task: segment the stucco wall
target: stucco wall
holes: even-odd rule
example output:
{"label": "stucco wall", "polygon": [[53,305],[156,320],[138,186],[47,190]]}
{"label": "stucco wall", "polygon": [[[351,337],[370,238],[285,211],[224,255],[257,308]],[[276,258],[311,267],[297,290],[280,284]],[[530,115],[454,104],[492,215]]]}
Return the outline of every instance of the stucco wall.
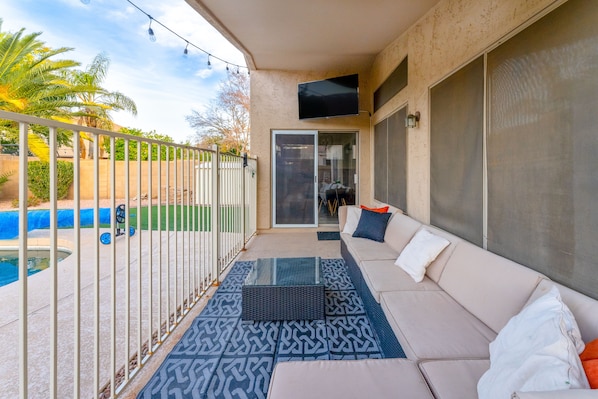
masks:
{"label": "stucco wall", "polygon": [[[324,75],[305,72],[253,71],[251,77],[251,153],[258,157],[259,167],[258,196],[258,230],[271,228],[271,129],[296,129],[357,131],[359,135],[359,202],[373,204],[372,163],[372,126],[406,104],[409,112],[421,111],[421,120],[418,128],[408,130],[407,189],[408,213],[423,222],[429,222],[430,212],[430,188],[429,89],[458,68],[496,45],[503,39],[565,0],[446,0],[441,2],[405,33],[388,45],[376,58],[370,71],[331,71]],[[357,117],[339,118],[325,120],[299,121],[297,115],[297,83],[358,72],[360,81],[360,109],[372,111],[373,92],[396,67],[407,54],[409,58],[409,85],[369,118],[366,112]]]}
{"label": "stucco wall", "polygon": [[[371,98],[367,75],[364,71],[333,71],[325,75],[307,72],[251,71],[251,154],[258,157],[258,230],[270,229],[272,225],[272,194],[271,190],[272,174],[271,144],[272,130],[310,130],[344,132],[357,132],[358,136],[359,158],[359,176],[370,176],[370,118],[368,112],[362,112],[359,116],[341,117],[327,119],[299,120],[298,115],[297,84],[301,82],[312,81],[337,76],[359,73],[359,86],[360,93],[367,93],[360,96],[360,109],[371,110]],[[358,187],[359,198],[371,198],[371,185],[368,178],[360,177]]]}
{"label": "stucco wall", "polygon": [[371,87],[375,90],[407,54],[409,74],[408,86],[373,115],[372,122],[376,123],[407,103],[409,112],[421,111],[421,120],[418,128],[408,130],[407,191],[408,212],[411,216],[429,223],[430,213],[430,170],[429,88],[471,60],[487,51],[514,32],[564,1],[544,0],[447,0],[441,2],[407,32],[398,38],[378,55],[372,67],[370,77]]}

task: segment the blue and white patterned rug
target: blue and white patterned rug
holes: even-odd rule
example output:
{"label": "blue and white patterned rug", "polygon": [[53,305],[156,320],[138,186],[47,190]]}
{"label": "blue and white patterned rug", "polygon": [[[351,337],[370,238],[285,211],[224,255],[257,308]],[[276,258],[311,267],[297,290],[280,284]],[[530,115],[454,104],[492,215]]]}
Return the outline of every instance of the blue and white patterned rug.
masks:
{"label": "blue and white patterned rug", "polygon": [[343,259],[322,259],[326,298],[326,321],[241,322],[241,286],[252,265],[251,261],[237,262],[215,294],[143,389],[138,395],[138,399],[161,398],[266,398],[271,373],[276,362],[294,360],[382,358],[381,353],[361,300],[353,286]]}

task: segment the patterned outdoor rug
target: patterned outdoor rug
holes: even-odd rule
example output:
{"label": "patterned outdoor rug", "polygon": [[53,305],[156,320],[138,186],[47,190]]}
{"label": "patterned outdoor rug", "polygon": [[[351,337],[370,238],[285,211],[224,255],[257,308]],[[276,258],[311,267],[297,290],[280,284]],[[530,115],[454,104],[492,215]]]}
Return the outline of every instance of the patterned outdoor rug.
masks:
{"label": "patterned outdoor rug", "polygon": [[280,361],[298,360],[382,358],[380,350],[361,301],[348,276],[343,259],[322,259],[326,296],[326,321],[241,322],[241,286],[253,262],[237,262],[206,307],[193,323],[140,393],[137,398],[266,398],[270,377],[275,364]]}

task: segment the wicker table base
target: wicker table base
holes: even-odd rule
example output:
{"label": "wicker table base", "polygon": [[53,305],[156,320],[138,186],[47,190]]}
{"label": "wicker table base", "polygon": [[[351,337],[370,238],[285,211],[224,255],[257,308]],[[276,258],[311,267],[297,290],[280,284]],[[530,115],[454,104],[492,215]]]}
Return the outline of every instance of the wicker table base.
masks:
{"label": "wicker table base", "polygon": [[242,320],[254,320],[258,321],[269,320],[312,320],[325,318],[325,295],[319,258],[268,258],[258,260],[254,265],[245,282],[242,286]]}

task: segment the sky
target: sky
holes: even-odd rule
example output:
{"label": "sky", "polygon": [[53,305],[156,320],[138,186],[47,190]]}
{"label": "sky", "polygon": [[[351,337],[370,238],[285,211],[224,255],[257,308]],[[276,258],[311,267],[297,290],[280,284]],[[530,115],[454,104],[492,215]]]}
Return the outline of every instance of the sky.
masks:
{"label": "sky", "polygon": [[[81,63],[80,69],[86,68],[97,54],[104,52],[111,61],[104,87],[111,91],[118,91],[135,100],[138,112],[137,116],[122,112],[111,113],[114,122],[124,127],[140,129],[145,132],[154,131],[171,137],[179,144],[193,139],[194,131],[184,118],[194,110],[199,111],[215,97],[218,85],[226,76],[226,64],[211,57],[211,70],[207,66],[208,55],[190,45],[186,57],[183,53],[187,43],[155,22],[151,25],[157,41],[151,42],[148,34],[149,18],[125,0],[90,0],[88,5],[78,0],[1,0],[0,16],[3,20],[2,31],[13,33],[25,27],[25,33],[43,32],[38,38],[52,48],[68,47],[74,49],[54,59],[71,59]],[[194,45],[230,63],[245,66],[243,55],[183,0],[132,0],[138,7]],[[241,68],[239,73],[247,73],[246,68]]]}

